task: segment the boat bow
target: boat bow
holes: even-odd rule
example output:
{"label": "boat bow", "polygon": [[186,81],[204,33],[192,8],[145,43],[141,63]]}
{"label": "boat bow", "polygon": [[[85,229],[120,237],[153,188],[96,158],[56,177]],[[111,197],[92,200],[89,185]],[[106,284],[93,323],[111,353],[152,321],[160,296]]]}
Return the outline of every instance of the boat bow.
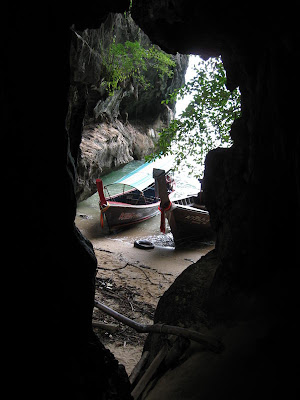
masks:
{"label": "boat bow", "polygon": [[104,194],[103,181],[100,179],[96,179],[96,183],[99,196],[100,199],[99,203],[100,211],[100,222],[102,229],[104,225],[104,223],[103,216],[105,212],[109,207],[110,206],[106,199]]}
{"label": "boat bow", "polygon": [[153,176],[156,182],[157,187],[158,189],[158,193],[160,198],[160,202],[159,209],[161,213],[161,222],[160,229],[162,233],[165,233],[165,217],[166,219],[165,213],[170,210],[172,206],[172,202],[170,200],[168,192],[167,183],[165,175],[165,170],[159,169],[153,169]]}

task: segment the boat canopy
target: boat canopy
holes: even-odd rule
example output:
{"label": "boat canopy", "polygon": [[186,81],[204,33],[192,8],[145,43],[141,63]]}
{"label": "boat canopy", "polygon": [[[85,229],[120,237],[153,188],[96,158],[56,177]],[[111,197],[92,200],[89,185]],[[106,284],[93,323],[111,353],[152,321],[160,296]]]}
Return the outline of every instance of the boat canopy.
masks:
{"label": "boat canopy", "polygon": [[138,190],[134,187],[130,185],[119,183],[115,182],[104,186],[103,189],[104,194],[105,198],[109,198],[113,196],[120,195],[121,195],[128,192],[134,191],[143,192],[139,190]]}
{"label": "boat canopy", "polygon": [[151,162],[147,162],[138,168],[127,175],[123,177],[114,183],[118,183],[132,186],[141,191],[149,186],[154,183],[153,172],[153,168],[162,169],[168,172],[172,168],[174,161],[174,156],[166,156]]}

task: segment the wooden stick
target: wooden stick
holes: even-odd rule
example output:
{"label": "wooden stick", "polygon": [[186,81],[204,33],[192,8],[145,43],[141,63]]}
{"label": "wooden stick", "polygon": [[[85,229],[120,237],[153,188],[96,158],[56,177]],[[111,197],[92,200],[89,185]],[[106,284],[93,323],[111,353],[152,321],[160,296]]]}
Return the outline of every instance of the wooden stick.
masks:
{"label": "wooden stick", "polygon": [[148,352],[150,351],[145,351],[142,355],[142,356],[139,361],[134,368],[131,373],[129,380],[131,384],[132,385],[135,381],[139,374],[141,370],[148,358],[150,353]]}
{"label": "wooden stick", "polygon": [[215,338],[201,333],[193,330],[165,324],[144,325],[136,322],[104,305],[96,300],[94,300],[94,303],[97,308],[121,322],[129,326],[135,330],[140,333],[156,333],[163,334],[161,333],[171,334],[184,337],[202,344],[208,349],[214,352],[218,353],[223,350],[223,345],[220,341]]}
{"label": "wooden stick", "polygon": [[145,388],[162,362],[166,356],[168,351],[168,346],[165,344],[156,356],[145,373],[132,391],[131,394],[134,400],[137,400]]}
{"label": "wooden stick", "polygon": [[118,325],[110,324],[103,323],[95,321],[92,321],[92,326],[95,327],[99,328],[108,332],[114,333],[118,329]]}

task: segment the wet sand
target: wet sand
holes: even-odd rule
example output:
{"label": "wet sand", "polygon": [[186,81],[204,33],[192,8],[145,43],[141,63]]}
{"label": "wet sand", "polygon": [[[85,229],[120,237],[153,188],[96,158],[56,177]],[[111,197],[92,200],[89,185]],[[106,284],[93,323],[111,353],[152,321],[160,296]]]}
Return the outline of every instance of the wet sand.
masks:
{"label": "wet sand", "polygon": [[[214,242],[193,243],[190,248],[180,249],[175,249],[171,233],[164,235],[159,231],[160,215],[137,226],[116,234],[108,234],[107,229],[101,230],[99,219],[92,215],[83,215],[79,210],[76,219],[76,224],[85,236],[92,242],[98,262],[96,281],[96,299],[108,306],[132,319],[144,324],[152,324],[155,309],[160,298],[183,270],[214,248]],[[120,363],[124,365],[129,375],[141,356],[146,334],[141,334],[111,318],[99,310],[95,308],[93,319],[97,321],[115,325],[115,332],[106,332],[97,328],[93,328],[106,347],[110,349]],[[148,239],[155,245],[154,249],[145,250],[134,247],[134,241],[140,239]]]}

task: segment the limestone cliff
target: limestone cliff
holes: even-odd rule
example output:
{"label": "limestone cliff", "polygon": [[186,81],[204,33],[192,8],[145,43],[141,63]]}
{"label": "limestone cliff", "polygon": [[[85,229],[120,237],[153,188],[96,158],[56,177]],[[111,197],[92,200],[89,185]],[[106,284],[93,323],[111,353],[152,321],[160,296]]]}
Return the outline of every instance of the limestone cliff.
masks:
{"label": "limestone cliff", "polygon": [[[81,32],[72,27],[71,68],[71,84],[69,96],[69,111],[67,121],[67,125],[72,132],[71,139],[71,151],[74,158],[77,162],[77,183],[76,194],[77,200],[81,201],[93,194],[96,190],[95,180],[100,176],[135,159],[141,159],[152,151],[159,131],[168,124],[173,117],[174,105],[167,106],[160,103],[176,88],[182,86],[188,61],[188,57],[177,54],[172,56],[176,64],[172,78],[166,76],[160,77],[155,69],[151,68],[144,72],[146,78],[152,86],[146,90],[140,87],[134,79],[129,79],[123,83],[121,88],[114,91],[113,95],[109,95],[104,75],[105,67],[103,61],[103,48],[108,47],[114,37],[116,42],[137,41],[146,48],[151,45],[150,40],[133,21],[130,15],[120,14],[110,14],[104,23],[97,29],[88,29]],[[73,134],[77,129],[78,135]],[[84,125],[82,130],[82,118]]]}

